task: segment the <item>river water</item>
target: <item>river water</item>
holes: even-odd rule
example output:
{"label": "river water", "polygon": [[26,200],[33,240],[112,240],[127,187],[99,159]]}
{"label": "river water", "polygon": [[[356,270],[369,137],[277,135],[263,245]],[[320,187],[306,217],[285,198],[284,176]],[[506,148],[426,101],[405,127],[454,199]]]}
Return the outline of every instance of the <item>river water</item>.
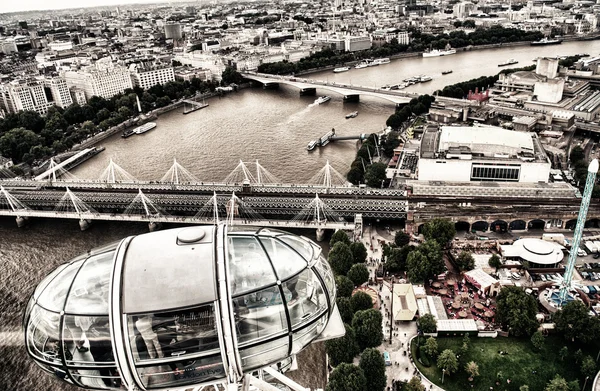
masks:
{"label": "river water", "polygon": [[[157,119],[157,128],[143,135],[122,139],[118,135],[101,142],[106,150],[73,171],[76,176],[89,179],[98,178],[111,158],[137,179],[159,180],[171,165],[174,158],[202,181],[221,181],[235,168],[239,161],[252,162],[257,159],[270,172],[284,182],[306,183],[329,161],[332,166],[343,174],[347,171],[357,149],[355,140],[333,143],[322,149],[309,152],[305,150],[308,141],[321,136],[333,127],[339,135],[355,135],[381,130],[394,107],[387,102],[365,97],[360,103],[343,103],[341,97],[333,95],[331,101],[319,106],[311,105],[315,97],[300,97],[297,90],[282,87],[278,90],[247,89],[208,101],[209,107],[188,115],[176,110]],[[0,390],[71,390],[75,389],[39,371],[27,356],[20,338],[21,317],[29,296],[40,280],[58,265],[91,248],[131,235],[147,232],[146,224],[94,222],[90,230],[81,233],[76,221],[33,220],[25,229],[17,229],[13,218],[0,218]],[[391,64],[336,74],[330,71],[313,74],[309,78],[378,87],[398,82],[407,77],[420,74],[430,75],[435,79],[428,83],[411,86],[410,90],[427,94],[448,84],[480,76],[496,74],[499,70],[497,64],[511,57],[520,61],[514,67],[530,65],[534,57],[546,55],[566,55],[584,52],[597,56],[600,51],[600,41],[562,43],[558,46],[534,47],[527,46],[466,52],[447,57],[394,60]],[[355,110],[360,111],[357,118],[346,120],[344,115]],[[441,70],[452,69],[452,74],[441,76]]]}

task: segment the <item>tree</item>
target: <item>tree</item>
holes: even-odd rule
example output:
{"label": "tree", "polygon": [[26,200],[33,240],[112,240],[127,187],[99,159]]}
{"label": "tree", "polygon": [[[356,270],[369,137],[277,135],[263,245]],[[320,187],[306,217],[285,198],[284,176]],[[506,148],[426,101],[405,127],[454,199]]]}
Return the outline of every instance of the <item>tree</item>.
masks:
{"label": "tree", "polygon": [[409,244],[410,240],[410,235],[402,231],[397,231],[395,235],[394,241],[397,247],[402,247]]}
{"label": "tree", "polygon": [[501,260],[499,256],[495,254],[494,254],[489,258],[488,263],[490,267],[494,267],[497,270],[502,264]]}
{"label": "tree", "polygon": [[361,368],[351,364],[344,363],[337,366],[332,372],[329,378],[329,381],[326,387],[326,391],[367,391],[367,384],[365,376]]}
{"label": "tree", "polygon": [[339,338],[329,340],[325,342],[326,351],[329,356],[331,364],[335,367],[342,363],[352,363],[354,358],[359,352],[359,347],[356,340],[354,329],[350,325],[344,324],[346,331],[345,335]]}
{"label": "tree", "polygon": [[559,351],[559,357],[561,361],[565,361],[564,360],[568,355],[569,351],[567,346],[563,346]]}
{"label": "tree", "polygon": [[408,391],[425,391],[426,389],[424,385],[422,383],[420,378],[416,376],[413,376],[409,382],[406,385],[403,390]]}
{"label": "tree", "polygon": [[470,376],[471,379],[477,376],[479,376],[479,368],[477,364],[473,361],[471,361],[466,365],[465,370]]}
{"label": "tree", "polygon": [[349,246],[350,246],[351,243],[347,233],[344,231],[340,229],[335,232],[332,236],[329,243],[330,247],[333,248],[336,243],[340,242],[344,243]]}
{"label": "tree", "polygon": [[583,357],[583,353],[581,349],[579,349],[574,353],[573,357],[576,363],[579,364],[582,362],[584,355]]}
{"label": "tree", "polygon": [[427,240],[431,239],[435,240],[439,243],[441,247],[445,247],[449,241],[453,239],[456,234],[455,226],[449,219],[441,218],[435,218],[425,223],[422,230],[422,233]]}
{"label": "tree", "polygon": [[361,350],[370,347],[377,347],[383,342],[382,320],[382,316],[381,312],[375,309],[365,310],[356,312],[352,321],[352,326],[356,334],[357,341]]}
{"label": "tree", "polygon": [[31,130],[36,133],[38,133],[45,127],[45,122],[43,118],[36,111],[26,110],[27,111],[22,111],[18,113],[20,126],[26,129]]}
{"label": "tree", "polygon": [[350,298],[346,297],[336,297],[336,303],[341,317],[343,322],[350,324],[352,320],[354,313],[350,300]]}
{"label": "tree", "polygon": [[523,385],[519,387],[519,391],[530,391],[530,389],[528,385]]}
{"label": "tree", "polygon": [[547,391],[570,391],[569,387],[565,379],[560,376],[561,375],[557,375],[549,382],[544,390]]}
{"label": "tree", "polygon": [[432,276],[439,274],[445,270],[445,266],[440,245],[434,240],[429,240],[419,246],[416,250],[408,254],[407,261],[408,278],[413,282],[422,281]]}
{"label": "tree", "polygon": [[365,283],[369,280],[369,275],[370,273],[366,265],[362,263],[352,265],[346,276],[353,282],[355,286],[359,286]]}
{"label": "tree", "polygon": [[531,335],[538,327],[538,323],[536,319],[537,309],[537,304],[534,298],[530,295],[526,294],[524,290],[519,287],[513,286],[509,286],[503,288],[498,295],[497,300],[497,311],[496,318],[513,336],[520,336]]}
{"label": "tree", "polygon": [[457,256],[456,261],[458,267],[460,271],[468,271],[474,269],[475,265],[475,261],[471,253],[467,251],[461,251],[461,253]]}
{"label": "tree", "polygon": [[576,339],[583,343],[588,343],[597,339],[600,334],[600,320],[594,316],[590,316],[587,306],[579,301],[572,301],[564,306],[554,314],[553,319],[555,323],[557,332],[562,333],[567,340]]}
{"label": "tree", "polygon": [[347,297],[349,298],[351,296],[354,289],[354,285],[352,281],[347,277],[343,275],[339,275],[335,277],[337,292],[338,297]]}
{"label": "tree", "polygon": [[0,155],[12,159],[14,163],[19,163],[31,159],[31,154],[26,160],[25,155],[28,154],[32,147],[42,144],[42,138],[33,132],[33,131],[22,128],[14,128],[3,134],[0,138]]}
{"label": "tree", "polygon": [[454,352],[449,349],[445,349],[438,357],[437,364],[438,368],[444,370],[446,374],[450,375],[452,373],[458,371],[458,361]]}
{"label": "tree", "polygon": [[571,150],[570,157],[571,163],[574,164],[584,159],[585,155],[584,151],[580,146],[576,146]]}
{"label": "tree", "polygon": [[587,377],[593,378],[595,375],[597,371],[596,364],[594,360],[591,356],[587,355],[582,360],[580,369],[582,374],[583,375]]}
{"label": "tree", "polygon": [[540,349],[541,351],[544,346],[544,342],[545,342],[543,335],[541,331],[537,331],[531,336],[531,341],[535,349],[539,351]]}
{"label": "tree", "polygon": [[424,350],[427,355],[434,358],[437,356],[438,350],[438,346],[437,341],[434,337],[429,337],[426,341],[424,346]]}
{"label": "tree", "polygon": [[406,245],[401,248],[394,247],[390,247],[388,254],[386,256],[386,260],[384,264],[385,270],[393,273],[407,270],[407,261],[408,255],[416,248],[410,245]]}
{"label": "tree", "polygon": [[379,188],[383,186],[383,182],[386,178],[386,165],[382,163],[373,163],[366,169],[364,179],[365,177],[365,183],[370,187],[375,188]]}
{"label": "tree", "polygon": [[354,263],[363,263],[366,261],[367,255],[367,250],[365,246],[362,242],[354,242],[350,244],[350,249],[352,253]]}
{"label": "tree", "polygon": [[413,283],[422,282],[429,276],[429,264],[427,259],[421,252],[417,251],[413,251],[408,255],[407,262],[407,267],[408,271],[407,275],[409,280]]}
{"label": "tree", "polygon": [[334,272],[339,275],[346,275],[349,270],[353,264],[352,254],[348,245],[341,242],[337,242],[330,251],[329,254],[328,260],[331,267]]}
{"label": "tree", "polygon": [[367,348],[361,353],[359,366],[363,371],[369,387],[369,390],[378,391],[382,391],[385,389],[387,382],[385,363],[382,353],[374,348]]}
{"label": "tree", "polygon": [[429,314],[425,314],[418,319],[417,324],[419,329],[424,333],[435,333],[437,330],[437,322],[433,315]]}
{"label": "tree", "polygon": [[222,73],[222,82],[227,85],[232,83],[236,84],[240,84],[243,82],[243,78],[241,74],[236,70],[232,67],[228,66]]}
{"label": "tree", "polygon": [[350,297],[350,302],[353,312],[355,313],[358,311],[367,310],[373,308],[373,302],[371,296],[364,292],[358,291]]}

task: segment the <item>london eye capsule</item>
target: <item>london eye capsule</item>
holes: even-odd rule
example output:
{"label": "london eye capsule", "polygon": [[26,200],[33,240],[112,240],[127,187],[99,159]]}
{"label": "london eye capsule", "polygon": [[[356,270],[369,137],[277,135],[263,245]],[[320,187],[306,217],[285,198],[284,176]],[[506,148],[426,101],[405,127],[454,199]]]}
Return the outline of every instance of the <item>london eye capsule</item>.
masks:
{"label": "london eye capsule", "polygon": [[269,366],[283,371],[294,356],[311,342],[340,336],[345,332],[335,302],[335,283],[330,267],[322,255],[320,247],[308,239],[278,230],[252,227],[230,227],[219,225],[173,229],[125,238],[119,242],[90,251],[57,268],[36,287],[23,318],[27,352],[41,368],[74,385],[95,389],[183,389],[198,385],[239,383],[245,375]]}

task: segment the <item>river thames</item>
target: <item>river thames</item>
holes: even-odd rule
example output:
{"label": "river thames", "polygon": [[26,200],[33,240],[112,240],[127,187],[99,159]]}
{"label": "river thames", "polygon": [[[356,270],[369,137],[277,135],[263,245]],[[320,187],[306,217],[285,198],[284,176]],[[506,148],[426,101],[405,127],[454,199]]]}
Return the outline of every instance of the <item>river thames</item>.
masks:
{"label": "river thames", "polygon": [[[329,160],[332,166],[343,174],[348,170],[358,146],[354,140],[332,143],[325,148],[308,153],[305,148],[308,142],[334,128],[339,135],[355,135],[380,131],[395,107],[389,102],[365,98],[359,103],[344,103],[341,96],[333,95],[331,101],[319,106],[311,105],[316,97],[300,97],[297,89],[283,88],[275,91],[253,88],[209,100],[210,107],[184,116],[179,110],[161,116],[157,121],[157,128],[143,135],[123,139],[117,135],[102,142],[106,150],[72,171],[76,176],[89,179],[98,178],[111,158],[136,178],[146,180],[159,180],[171,165],[174,158],[202,181],[221,181],[235,168],[239,161],[252,162],[257,160],[282,182],[304,183],[310,180]],[[41,279],[58,265],[91,248],[131,235],[147,232],[146,224],[94,222],[88,231],[80,232],[76,221],[33,220],[25,229],[17,229],[13,218],[0,218],[0,369],[0,390],[72,390],[76,388],[56,381],[36,368],[25,352],[20,335],[21,317],[30,294]],[[527,46],[466,52],[447,57],[393,60],[390,64],[337,74],[330,71],[311,74],[308,78],[376,87],[397,83],[410,76],[425,74],[433,77],[433,81],[409,87],[410,92],[429,93],[446,85],[477,77],[496,74],[500,69],[497,64],[513,57],[520,62],[513,67],[531,66],[533,57],[548,55],[568,55],[584,52],[597,56],[600,51],[600,41],[562,43],[556,46],[536,47]],[[346,120],[344,115],[355,110],[359,111],[358,117]],[[452,68],[453,73],[442,77],[441,72]],[[319,96],[327,92],[319,90]]]}

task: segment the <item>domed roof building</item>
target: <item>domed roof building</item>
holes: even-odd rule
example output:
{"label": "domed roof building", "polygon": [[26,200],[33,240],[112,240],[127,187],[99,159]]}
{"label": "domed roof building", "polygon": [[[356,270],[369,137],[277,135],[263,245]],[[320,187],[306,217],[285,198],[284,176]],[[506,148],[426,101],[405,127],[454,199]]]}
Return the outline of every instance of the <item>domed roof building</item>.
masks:
{"label": "domed roof building", "polygon": [[502,245],[501,250],[502,256],[506,259],[512,259],[522,261],[527,261],[531,267],[537,267],[552,268],[557,267],[564,257],[561,246],[554,242],[535,238],[525,238],[517,240],[511,245]]}
{"label": "domed roof building", "polygon": [[183,389],[196,385],[239,382],[244,375],[264,367],[275,365],[278,370],[284,370],[291,362],[292,357],[313,341],[342,336],[344,331],[335,302],[335,284],[332,272],[318,245],[308,239],[277,230],[251,227],[235,228],[221,225],[180,228],[129,237],[117,243],[93,250],[58,267],[38,285],[28,305],[24,319],[26,346],[29,354],[42,369],[78,386],[99,389]]}

